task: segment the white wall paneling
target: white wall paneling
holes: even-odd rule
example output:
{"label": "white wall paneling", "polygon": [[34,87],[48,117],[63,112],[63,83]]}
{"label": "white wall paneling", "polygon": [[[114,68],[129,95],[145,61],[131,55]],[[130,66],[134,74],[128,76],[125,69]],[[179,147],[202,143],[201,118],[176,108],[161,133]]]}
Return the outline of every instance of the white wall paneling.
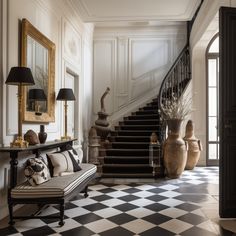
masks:
{"label": "white wall paneling", "polygon": [[125,115],[144,104],[153,97],[158,95],[160,84],[168,70],[186,43],[186,24],[178,24],[162,27],[153,28],[121,27],[114,28],[108,27],[101,27],[95,28],[94,39],[94,68],[93,72],[94,86],[94,104],[93,104],[95,115],[100,109],[100,99],[107,86],[111,87],[111,92],[105,100],[108,112],[111,116],[109,117],[112,124],[114,124]]}
{"label": "white wall paneling", "polygon": [[138,96],[139,97],[153,89],[153,81],[156,81],[157,84],[162,81],[163,77],[154,77],[158,75],[162,75],[161,71],[166,72],[170,66],[171,60],[171,41],[167,39],[152,39],[140,38],[138,39],[130,39],[130,56],[129,69],[130,75],[129,73],[130,93],[130,101],[136,100]]}
{"label": "white wall paneling", "polygon": [[[83,112],[83,119],[81,119],[81,125],[82,129],[79,131],[79,135],[81,135],[82,145],[84,152],[85,160],[88,161],[87,155],[88,151],[88,134],[90,129],[92,125],[93,117],[93,98],[94,94],[90,92],[93,90],[93,80],[92,76],[93,66],[93,47],[91,46],[93,41],[93,38],[88,35],[88,37],[85,37],[83,41],[82,42],[83,62],[83,67],[82,65],[83,72],[83,76],[84,78],[83,83],[80,87],[80,92],[81,96],[83,93],[83,100],[81,104],[80,108]],[[93,31],[93,27],[92,29],[88,24],[87,30],[89,31]]]}
{"label": "white wall paneling", "polygon": [[[5,104],[4,103],[4,97],[6,90],[5,82],[6,76],[6,54],[7,33],[7,26],[6,22],[7,16],[6,11],[7,13],[7,2],[8,1],[4,0],[0,2],[0,115],[0,133],[0,145],[4,144],[3,143],[3,140],[5,140],[4,135],[6,131],[5,127],[3,122],[5,121],[5,116],[2,114],[5,114],[6,108]],[[2,155],[1,153],[0,164],[0,200],[1,198],[0,205],[0,218],[8,214],[7,213],[8,208],[6,207],[7,197],[7,180],[4,174],[4,170],[9,166],[9,159],[4,159]]]}
{"label": "white wall paneling", "polygon": [[[75,132],[78,134],[77,128],[78,128],[78,124],[75,114],[78,114],[78,103],[77,105],[75,101],[69,101],[67,102],[68,106],[68,110],[67,115],[68,115],[67,126],[67,131],[69,136],[71,137],[75,137]],[[76,75],[71,71],[67,67],[65,78],[65,88],[71,88],[73,91],[75,95],[76,99],[77,102],[78,100],[78,98],[77,93],[78,95],[77,89],[78,87],[76,86],[78,78],[78,75]],[[76,125],[77,127],[75,127]]]}
{"label": "white wall paneling", "polygon": [[[91,73],[92,67],[92,52],[93,24],[84,24],[72,6],[71,1],[57,0],[37,0],[33,1],[29,0],[2,0],[0,3],[0,25],[0,51],[1,55],[0,64],[1,91],[0,108],[1,114],[0,137],[1,145],[9,145],[17,131],[17,86],[5,86],[6,77],[12,67],[20,64],[20,19],[26,18],[40,31],[52,41],[56,44],[55,77],[55,91],[56,95],[61,87],[68,86],[74,87],[77,100],[72,104],[68,104],[74,106],[74,123],[71,118],[71,127],[74,127],[74,134],[78,139],[78,146],[81,152],[81,143],[84,136],[83,131],[91,128],[81,126],[89,123],[82,123],[84,109],[82,107],[84,100],[83,96],[84,78],[83,70],[84,63],[82,47],[82,41],[86,43],[89,55],[86,55],[89,65],[86,69],[90,68],[90,72],[86,74],[86,79],[90,81],[86,91],[86,100],[88,104],[92,104],[92,84],[91,86],[92,77]],[[46,125],[46,131],[48,134],[48,140],[52,140],[59,139],[64,132],[63,123],[64,108],[62,102],[56,102],[55,111],[55,122]],[[0,218],[3,218],[8,213],[7,208],[7,200],[4,194],[4,186],[6,185],[4,168],[9,168],[9,156],[6,154],[1,154],[0,165],[0,196],[4,196],[0,202]],[[23,133],[30,129],[34,130],[37,134],[39,130],[39,124],[23,124]],[[21,167],[25,161],[25,152],[19,161]],[[19,176],[23,177],[21,172],[22,168],[19,168]],[[67,80],[65,81],[67,75]]]}
{"label": "white wall paneling", "polygon": [[[60,60],[59,56],[60,52],[59,48],[60,22],[60,18],[51,12],[50,9],[47,9],[40,4],[39,1],[32,1],[24,0],[20,1],[10,0],[8,9],[8,35],[9,41],[7,50],[8,58],[8,72],[10,69],[10,67],[15,66],[20,64],[19,57],[20,59],[20,42],[19,38],[20,26],[20,21],[22,18],[26,18],[38,29],[52,41],[56,44],[56,56],[55,77],[60,79],[60,74],[58,71]],[[6,122],[7,132],[7,136],[11,137],[17,133],[17,95],[17,86],[7,86],[7,105],[6,103],[7,111],[7,118]],[[48,133],[49,139],[53,137],[57,136],[58,129],[55,124],[51,123],[50,125],[47,125],[46,129]],[[23,124],[23,133],[30,129],[37,131],[39,130],[39,125],[32,125]],[[26,6],[22,10],[18,11],[22,6]],[[56,79],[55,84],[58,85],[58,80]],[[14,116],[11,114],[16,114]],[[49,136],[52,134],[52,137]]]}
{"label": "white wall paneling", "polygon": [[63,37],[64,41],[63,44],[64,54],[63,56],[65,60],[77,66],[77,68],[80,68],[81,64],[81,37],[79,33],[74,28],[67,20],[63,20]]}
{"label": "white wall paneling", "polygon": [[[79,130],[81,129],[80,122],[81,116],[79,111],[79,107],[80,107],[79,103],[82,98],[79,92],[81,80],[79,79],[81,72],[82,49],[81,44],[81,35],[71,23],[65,18],[63,18],[62,23],[62,55],[64,63],[64,71],[62,72],[63,76],[63,84],[61,84],[61,87],[72,88],[74,92],[76,99],[73,103],[69,101],[68,112],[68,120],[69,118],[68,125],[68,134],[78,139],[78,143],[82,142],[81,141],[79,135]],[[64,116],[61,116],[61,119],[64,120]]]}
{"label": "white wall paneling", "polygon": [[128,38],[118,38],[118,43],[117,48],[118,46],[117,53],[117,79],[115,85],[116,90],[114,101],[115,106],[115,110],[118,110],[124,106],[128,101],[128,45],[129,41]]}
{"label": "white wall paneling", "polygon": [[[2,100],[3,94],[3,85],[4,81],[3,70],[3,1],[1,1],[0,4],[0,96],[1,100],[0,105],[0,114],[3,114],[3,103],[2,105],[3,98]],[[2,116],[0,116],[0,144],[3,142],[2,137],[3,139],[2,130]]]}
{"label": "white wall paneling", "polygon": [[93,89],[94,95],[94,113],[97,114],[97,112],[101,110],[100,101],[100,99],[108,86],[111,90],[105,99],[105,105],[106,111],[110,114],[112,114],[114,110],[113,97],[113,93],[114,89],[113,87],[115,79],[116,57],[116,40],[114,39],[108,40],[110,39],[105,39],[107,40],[95,40],[94,43],[94,78],[93,82],[94,90]]}
{"label": "white wall paneling", "polygon": [[202,6],[194,23],[190,37],[191,56],[192,70],[192,84],[193,104],[194,111],[192,113],[192,118],[195,123],[195,136],[202,140],[203,149],[198,165],[206,165],[206,143],[207,139],[206,135],[207,131],[206,120],[207,122],[206,89],[206,49],[210,41],[213,37],[219,30],[218,13],[220,6],[236,7],[236,0],[221,0],[217,1],[205,0],[202,5]]}
{"label": "white wall paneling", "polygon": [[80,78],[77,70],[77,73],[75,69],[70,64],[66,63],[65,67],[65,74],[64,79],[65,79],[64,83],[64,87],[68,88],[72,88],[73,91],[76,98],[76,100],[68,103],[68,120],[69,118],[68,125],[68,131],[70,131],[69,135],[78,139],[78,143],[82,142],[81,141],[81,138],[79,134],[81,134],[82,127],[81,126],[81,121],[82,117],[81,115],[82,111],[80,111],[81,103],[81,99],[82,99],[80,91]]}

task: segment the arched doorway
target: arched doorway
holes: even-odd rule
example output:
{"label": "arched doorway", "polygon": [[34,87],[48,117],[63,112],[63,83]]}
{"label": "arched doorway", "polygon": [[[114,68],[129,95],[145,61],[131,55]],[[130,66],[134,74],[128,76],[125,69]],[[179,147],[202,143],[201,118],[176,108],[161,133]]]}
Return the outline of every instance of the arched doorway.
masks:
{"label": "arched doorway", "polygon": [[206,111],[207,117],[207,140],[206,144],[207,149],[206,156],[207,158],[206,163],[209,167],[209,165],[219,165],[219,37],[217,33],[212,39],[209,44],[206,51],[207,69],[207,97],[207,113]]}

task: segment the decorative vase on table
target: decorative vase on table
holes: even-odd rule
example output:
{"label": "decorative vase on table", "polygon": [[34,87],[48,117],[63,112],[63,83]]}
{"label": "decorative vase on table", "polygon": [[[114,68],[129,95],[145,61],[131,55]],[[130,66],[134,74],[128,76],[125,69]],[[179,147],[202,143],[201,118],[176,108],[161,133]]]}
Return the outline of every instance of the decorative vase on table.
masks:
{"label": "decorative vase on table", "polygon": [[187,159],[187,144],[180,136],[180,132],[182,121],[181,119],[169,119],[171,120],[167,120],[168,132],[168,136],[165,142],[164,143],[164,163],[166,170],[167,177],[172,178],[176,178],[180,177],[185,168]]}
{"label": "decorative vase on table", "polygon": [[185,137],[183,138],[188,144],[187,160],[186,164],[185,169],[190,170],[192,170],[196,165],[200,157],[200,153],[202,150],[202,148],[201,141],[195,137],[194,132],[194,124],[192,120],[188,120],[186,127]]}
{"label": "decorative vase on table", "polygon": [[45,143],[45,142],[47,138],[47,133],[45,131],[45,126],[44,125],[40,125],[40,132],[38,133],[38,137],[41,144]]}

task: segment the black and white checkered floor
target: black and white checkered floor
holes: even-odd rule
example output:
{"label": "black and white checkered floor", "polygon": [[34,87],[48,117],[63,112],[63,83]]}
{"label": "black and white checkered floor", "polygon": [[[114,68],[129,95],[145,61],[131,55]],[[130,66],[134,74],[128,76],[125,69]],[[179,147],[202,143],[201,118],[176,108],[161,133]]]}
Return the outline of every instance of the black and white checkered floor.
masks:
{"label": "black and white checkered floor", "polygon": [[[210,206],[218,206],[218,167],[208,167],[202,168],[198,167],[193,171],[185,171],[180,179],[171,180],[169,179],[162,179],[138,181],[130,179],[130,182],[124,179],[119,181],[109,181],[109,179],[102,179],[97,183],[89,187],[89,197],[85,199],[82,195],[66,204],[65,219],[65,225],[59,228],[57,220],[38,220],[40,219],[19,221],[12,227],[8,227],[0,230],[0,235],[29,236],[43,235],[86,236],[94,235],[109,236],[127,236],[131,235],[150,236],[188,235],[193,236],[234,235],[227,231],[222,231],[217,228],[215,223],[210,220],[205,211]],[[40,214],[54,214],[58,212],[58,206],[50,206]]]}

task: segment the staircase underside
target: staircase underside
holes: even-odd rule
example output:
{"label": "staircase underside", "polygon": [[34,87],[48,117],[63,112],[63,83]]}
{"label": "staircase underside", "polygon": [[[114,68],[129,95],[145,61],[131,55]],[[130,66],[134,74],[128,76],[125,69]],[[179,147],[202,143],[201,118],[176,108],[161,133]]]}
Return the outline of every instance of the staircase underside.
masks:
{"label": "staircase underside", "polygon": [[[158,112],[158,104],[156,97],[152,102],[141,108],[140,107],[138,111],[134,112],[129,116],[124,118],[115,129],[108,138],[109,140],[109,144],[107,144],[106,148],[100,150],[100,163],[102,163],[102,177],[133,177],[138,178],[153,177],[153,167],[149,165],[149,153],[150,137],[153,131],[160,137],[161,133],[160,124],[160,118]],[[156,174],[158,175],[163,175],[163,173]]]}

